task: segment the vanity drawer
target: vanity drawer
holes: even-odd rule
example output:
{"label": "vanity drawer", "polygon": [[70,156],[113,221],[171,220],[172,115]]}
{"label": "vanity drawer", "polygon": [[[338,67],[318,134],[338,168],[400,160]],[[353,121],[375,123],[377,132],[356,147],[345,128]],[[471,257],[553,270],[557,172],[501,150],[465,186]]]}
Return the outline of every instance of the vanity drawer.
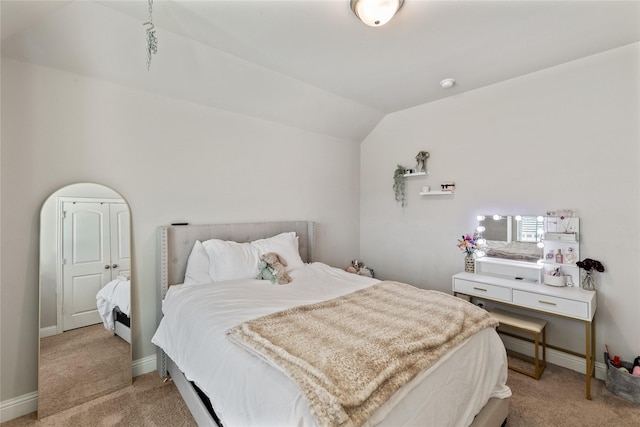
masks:
{"label": "vanity drawer", "polygon": [[465,280],[456,278],[454,281],[454,291],[466,294],[499,301],[511,302],[511,289],[506,287]]}
{"label": "vanity drawer", "polygon": [[513,290],[513,304],[549,312],[587,320],[589,319],[589,308],[586,302],[579,301],[541,294],[519,290]]}

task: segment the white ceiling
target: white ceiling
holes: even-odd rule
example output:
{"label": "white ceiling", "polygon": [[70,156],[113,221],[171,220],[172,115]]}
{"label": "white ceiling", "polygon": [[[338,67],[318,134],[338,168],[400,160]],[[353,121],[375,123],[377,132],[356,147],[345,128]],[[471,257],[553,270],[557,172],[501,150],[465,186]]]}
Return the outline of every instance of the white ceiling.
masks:
{"label": "white ceiling", "polygon": [[[155,0],[153,16],[159,48],[147,72],[144,23],[149,19],[148,1],[16,1],[2,0],[2,56],[102,79],[187,100],[279,121],[295,120],[300,127],[322,132],[319,123],[295,111],[301,107],[335,111],[335,117],[328,115],[337,128],[326,133],[361,140],[383,115],[499,82],[640,40],[640,1],[443,1],[407,0],[395,18],[384,27],[370,28],[358,21],[349,8],[349,0],[229,1],[189,1]],[[457,82],[453,89],[443,90],[438,83],[445,78],[455,78]],[[350,115],[350,122],[339,123],[343,115]]]}

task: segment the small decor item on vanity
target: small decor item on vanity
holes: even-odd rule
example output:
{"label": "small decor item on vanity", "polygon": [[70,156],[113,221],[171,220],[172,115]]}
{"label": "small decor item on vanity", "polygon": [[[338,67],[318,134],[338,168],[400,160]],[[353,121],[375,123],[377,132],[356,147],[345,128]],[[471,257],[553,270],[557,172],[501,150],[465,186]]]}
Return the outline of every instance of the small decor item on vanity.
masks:
{"label": "small decor item on vanity", "polygon": [[551,286],[562,287],[566,286],[566,277],[563,271],[558,267],[549,272],[545,272],[544,277],[544,283]]}
{"label": "small decor item on vanity", "polygon": [[586,290],[591,290],[595,291],[597,283],[596,276],[596,272],[604,272],[605,268],[601,262],[590,258],[586,258],[585,260],[576,262],[576,265],[583,270],[581,283],[581,287]]}
{"label": "small decor item on vanity", "polygon": [[557,252],[555,256],[555,262],[561,264],[564,262],[564,258],[561,249],[557,249]]}
{"label": "small decor item on vanity", "polygon": [[472,273],[476,272],[475,271],[475,259],[473,255],[466,255],[465,258],[465,272]]}
{"label": "small decor item on vanity", "polygon": [[405,169],[403,165],[398,165],[394,173],[394,182],[393,186],[395,201],[400,203],[402,207],[406,206],[405,189],[405,179],[404,175],[405,173]]}
{"label": "small decor item on vanity", "polygon": [[462,234],[462,239],[458,240],[458,246],[461,251],[465,252],[465,272],[474,273],[475,271],[475,260],[474,255],[479,248],[477,241],[477,236],[475,233],[473,237],[467,234],[466,236]]}
{"label": "small decor item on vanity", "polygon": [[416,168],[416,172],[419,172],[426,173],[426,161],[429,157],[430,156],[429,152],[425,151],[420,151],[416,156],[416,161],[417,163]]}
{"label": "small decor item on vanity", "polygon": [[564,262],[568,264],[575,264],[576,259],[574,249],[573,247],[569,247],[567,250],[566,256],[564,258]]}

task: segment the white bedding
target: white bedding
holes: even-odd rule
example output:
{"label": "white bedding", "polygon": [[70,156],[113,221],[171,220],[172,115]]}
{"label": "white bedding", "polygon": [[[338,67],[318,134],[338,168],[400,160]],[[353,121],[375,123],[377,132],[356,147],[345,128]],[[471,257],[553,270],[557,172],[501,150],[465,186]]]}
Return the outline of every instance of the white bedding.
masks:
{"label": "white bedding", "polygon": [[[225,334],[227,330],[245,321],[288,308],[333,298],[375,284],[377,280],[344,272],[321,263],[313,263],[290,272],[294,282],[283,286],[253,279],[235,280],[185,288],[178,286],[171,287],[163,303],[164,316],[151,342],[163,349],[190,381],[195,382],[209,397],[223,426],[317,426],[302,394],[284,373],[232,343]],[[511,390],[506,386],[507,366],[505,350],[494,329],[485,329],[459,346],[402,388],[373,415],[366,425],[397,426],[406,425],[467,426],[490,397],[507,398]]]}
{"label": "white bedding", "polygon": [[106,329],[114,330],[115,328],[113,311],[117,306],[123,314],[130,316],[130,281],[122,278],[118,278],[108,283],[97,293],[96,298],[97,308]]}

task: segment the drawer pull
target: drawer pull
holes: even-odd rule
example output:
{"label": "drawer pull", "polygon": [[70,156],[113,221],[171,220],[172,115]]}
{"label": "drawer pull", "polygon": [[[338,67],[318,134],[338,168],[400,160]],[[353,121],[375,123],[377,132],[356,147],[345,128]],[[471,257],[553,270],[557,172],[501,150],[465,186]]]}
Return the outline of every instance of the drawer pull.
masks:
{"label": "drawer pull", "polygon": [[482,291],[486,292],[488,290],[484,288],[474,287],[473,289],[475,290]]}
{"label": "drawer pull", "polygon": [[556,303],[542,300],[539,300],[539,303],[550,305],[556,306],[557,305]]}

